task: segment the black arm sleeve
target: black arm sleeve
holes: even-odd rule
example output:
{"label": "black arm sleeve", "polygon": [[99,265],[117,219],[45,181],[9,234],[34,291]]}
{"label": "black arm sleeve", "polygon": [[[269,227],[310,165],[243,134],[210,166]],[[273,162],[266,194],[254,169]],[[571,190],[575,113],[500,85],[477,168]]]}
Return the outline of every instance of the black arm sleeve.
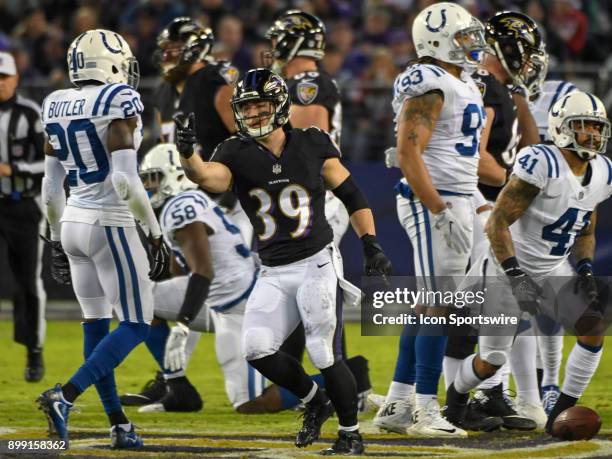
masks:
{"label": "black arm sleeve", "polygon": [[344,204],[349,214],[349,216],[360,209],[369,208],[367,200],[363,194],[356,185],[352,179],[352,176],[349,175],[346,180],[332,191]]}
{"label": "black arm sleeve", "polygon": [[178,316],[178,321],[188,325],[199,313],[208,295],[211,282],[208,278],[196,273],[192,273],[189,280],[183,303]]}

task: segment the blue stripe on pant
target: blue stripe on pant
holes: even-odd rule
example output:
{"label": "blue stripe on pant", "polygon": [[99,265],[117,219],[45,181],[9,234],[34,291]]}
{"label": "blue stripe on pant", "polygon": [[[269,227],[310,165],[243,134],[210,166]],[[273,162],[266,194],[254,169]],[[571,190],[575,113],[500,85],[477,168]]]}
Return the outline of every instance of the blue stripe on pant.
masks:
{"label": "blue stripe on pant", "polygon": [[117,230],[121,244],[125,254],[129,269],[134,299],[134,303],[137,321],[140,323],[144,323],[142,312],[142,306],[139,288],[139,281],[132,255],[131,254],[130,249],[125,236],[125,232],[124,228],[120,227]]}
{"label": "blue stripe on pant", "polygon": [[410,201],[410,205],[412,212],[413,217],[416,231],[417,247],[418,255],[415,251],[415,256],[418,256],[419,262],[421,269],[421,275],[425,283],[425,287],[427,290],[427,280],[426,282],[427,273],[425,269],[423,257],[423,253],[421,245],[421,239],[419,221],[418,212],[414,201],[411,197]]}
{"label": "blue stripe on pant", "polygon": [[126,293],[125,278],[123,270],[115,242],[114,243],[111,227],[105,226],[105,231],[107,239],[111,252],[114,263],[117,271],[119,290],[120,302],[123,316],[123,320],[128,320],[129,316],[129,312]]}

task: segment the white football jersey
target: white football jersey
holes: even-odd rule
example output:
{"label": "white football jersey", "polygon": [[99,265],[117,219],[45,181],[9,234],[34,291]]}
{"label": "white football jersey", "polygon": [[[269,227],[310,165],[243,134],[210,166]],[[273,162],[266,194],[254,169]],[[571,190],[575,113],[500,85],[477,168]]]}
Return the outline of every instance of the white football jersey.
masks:
{"label": "white football jersey", "polygon": [[256,272],[255,260],[252,255],[239,230],[210,197],[198,190],[189,190],[181,193],[173,197],[166,202],[160,214],[160,224],[165,241],[172,250],[179,264],[188,272],[184,254],[175,238],[175,231],[195,222],[202,222],[214,232],[208,236],[213,267],[214,275],[207,301],[209,306],[218,310],[225,310],[241,301],[254,284]]}
{"label": "white football jersey", "polygon": [[513,171],[519,178],[537,187],[541,190],[524,213],[510,228],[517,259],[529,274],[536,275],[549,273],[566,260],[577,235],[589,225],[591,214],[599,203],[607,199],[612,193],[612,161],[602,155],[597,155],[590,163],[590,179],[585,187],[573,173],[563,155],[556,146],[540,144],[524,148],[519,152]]}
{"label": "white football jersey", "polygon": [[531,112],[536,122],[540,136],[541,142],[553,142],[548,132],[548,114],[550,109],[554,104],[558,100],[570,93],[578,90],[575,85],[569,82],[557,80],[548,80],[543,83],[542,87],[537,99],[529,102]]}
{"label": "white football jersey", "polygon": [[426,64],[416,64],[410,66],[396,78],[394,85],[393,109],[395,114],[396,128],[403,104],[406,99],[419,96],[433,90],[441,90],[444,95],[444,104],[430,140],[423,154],[423,159],[436,189],[461,194],[470,194],[476,191],[478,182],[479,142],[486,115],[481,94],[472,78],[464,72],[460,80],[436,65]]}
{"label": "white football jersey", "polygon": [[103,84],[55,91],[45,98],[42,107],[42,122],[49,141],[57,156],[66,171],[70,194],[62,221],[80,221],[90,223],[97,221],[102,225],[115,226],[134,226],[134,219],[125,201],[119,198],[112,184],[110,171],[111,153],[106,145],[109,125],[113,120],[137,117],[138,124],[134,134],[135,149],[137,150],[142,140],[142,125],[140,114],[144,111],[138,92],[126,84]]}

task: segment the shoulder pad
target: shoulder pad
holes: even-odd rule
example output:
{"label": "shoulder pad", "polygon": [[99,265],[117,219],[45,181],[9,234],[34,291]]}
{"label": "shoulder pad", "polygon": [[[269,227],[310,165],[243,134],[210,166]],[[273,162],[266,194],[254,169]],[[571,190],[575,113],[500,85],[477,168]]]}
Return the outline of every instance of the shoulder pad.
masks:
{"label": "shoulder pad", "polygon": [[106,85],[100,92],[94,104],[92,112],[92,116],[107,116],[113,119],[125,119],[140,115],[144,109],[140,96],[131,86],[124,84],[115,84],[111,85]]}
{"label": "shoulder pad", "polygon": [[197,190],[181,192],[169,200],[165,205],[162,211],[160,220],[163,232],[167,235],[196,221],[205,221],[205,212],[210,206],[208,200]]}
{"label": "shoulder pad", "polygon": [[396,78],[394,86],[395,94],[404,94],[409,97],[416,97],[433,90],[440,90],[444,92],[444,82],[441,77],[447,73],[446,71],[437,66],[429,64],[415,64],[410,66]]}
{"label": "shoulder pad", "polygon": [[557,157],[556,148],[543,144],[526,147],[520,150],[516,157],[516,161],[513,168],[513,173],[522,179],[540,188],[544,187],[548,180],[559,178],[559,158]]}
{"label": "shoulder pad", "polygon": [[323,145],[330,143],[331,139],[328,133],[316,126],[310,126],[312,127],[300,130],[307,134],[312,141],[318,144]]}
{"label": "shoulder pad", "polygon": [[235,84],[239,77],[239,70],[227,62],[222,62],[218,67],[218,71],[220,76],[224,79],[227,84]]}

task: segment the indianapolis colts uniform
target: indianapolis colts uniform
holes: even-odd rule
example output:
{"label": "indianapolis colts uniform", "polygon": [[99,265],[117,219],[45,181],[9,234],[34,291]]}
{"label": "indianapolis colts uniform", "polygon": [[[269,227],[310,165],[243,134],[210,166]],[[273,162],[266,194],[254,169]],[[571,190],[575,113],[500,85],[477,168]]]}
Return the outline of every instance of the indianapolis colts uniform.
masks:
{"label": "indianapolis colts uniform", "polygon": [[[513,171],[516,176],[541,190],[524,213],[510,228],[516,256],[522,269],[544,288],[542,306],[546,312],[561,323],[573,324],[582,313],[580,294],[574,294],[573,289],[567,290],[568,278],[576,275],[568,259],[571,248],[580,232],[589,225],[590,218],[597,205],[612,195],[612,161],[600,154],[590,161],[585,186],[572,172],[560,150],[555,146],[542,144],[524,148],[519,152]],[[474,264],[467,277],[486,276],[486,284],[495,283],[494,296],[486,295],[484,309],[490,313],[494,311],[518,313],[518,306],[502,269],[493,253],[489,251]],[[513,334],[510,329],[501,336],[480,336],[480,354],[486,359],[487,353],[498,351],[508,352],[512,344]],[[555,300],[563,288],[563,299],[559,304]]]}
{"label": "indianapolis colts uniform", "polygon": [[[199,331],[212,331],[208,317],[212,317],[215,334],[217,359],[223,370],[227,395],[233,406],[237,407],[261,394],[265,386],[265,379],[243,358],[240,346],[242,325],[246,302],[255,284],[257,271],[255,261],[238,228],[213,200],[200,190],[192,190],[180,193],[168,200],[161,211],[159,220],[165,242],[172,250],[179,264],[188,272],[185,256],[175,238],[176,231],[188,225],[198,222],[202,223],[213,232],[208,237],[212,261],[214,276],[205,306],[191,323],[190,328]],[[154,284],[155,315],[166,320],[176,320],[178,316],[188,284],[188,276],[181,277]]]}
{"label": "indianapolis colts uniform", "polygon": [[555,103],[566,95],[577,90],[576,86],[569,82],[556,80],[550,80],[543,83],[538,97],[534,100],[530,100],[530,110],[536,122],[540,136],[541,141],[547,143],[552,141],[548,132],[548,116],[550,109]]}
{"label": "indianapolis colts uniform", "polygon": [[[477,191],[480,134],[484,125],[485,113],[481,93],[470,76],[463,72],[460,80],[439,67],[429,64],[415,64],[407,68],[395,81],[393,105],[397,125],[405,99],[420,96],[430,91],[439,90],[444,94],[444,103],[430,140],[422,156],[434,186],[455,214],[471,232],[473,227],[474,211],[471,195]],[[446,246],[441,233],[432,226],[433,215],[413,193],[407,181],[404,177],[396,187],[398,216],[410,239],[414,252],[416,277],[423,278],[438,276],[464,276],[470,254],[449,253],[439,249]]]}
{"label": "indianapolis colts uniform", "polygon": [[138,149],[142,139],[142,124],[140,116],[143,110],[139,94],[127,84],[103,84],[55,91],[44,100],[42,108],[42,121],[50,143],[66,172],[70,193],[62,218],[62,245],[70,261],[73,287],[86,318],[111,318],[113,308],[121,321],[149,323],[153,315],[151,291],[152,285],[148,277],[149,264],[146,252],[138,236],[134,219],[125,201],[118,196],[111,181],[110,164],[113,158],[105,143],[112,120],[136,118],[138,123],[134,133],[134,149]]}

